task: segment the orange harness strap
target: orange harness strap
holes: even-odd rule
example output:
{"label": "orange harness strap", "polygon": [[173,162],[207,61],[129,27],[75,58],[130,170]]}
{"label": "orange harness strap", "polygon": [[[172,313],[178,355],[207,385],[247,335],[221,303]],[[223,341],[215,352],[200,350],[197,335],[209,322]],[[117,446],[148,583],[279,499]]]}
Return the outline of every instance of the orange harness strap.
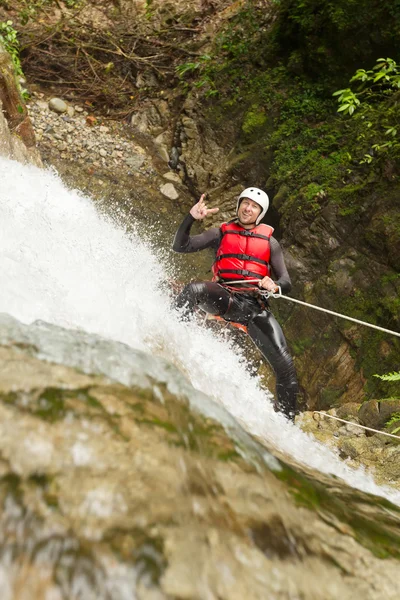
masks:
{"label": "orange harness strap", "polygon": [[242,324],[231,321],[227,321],[221,317],[216,315],[212,315],[208,313],[206,315],[206,320],[216,320],[216,321],[224,323],[226,325],[230,325],[236,328],[245,333],[247,333],[247,326],[246,326]]}

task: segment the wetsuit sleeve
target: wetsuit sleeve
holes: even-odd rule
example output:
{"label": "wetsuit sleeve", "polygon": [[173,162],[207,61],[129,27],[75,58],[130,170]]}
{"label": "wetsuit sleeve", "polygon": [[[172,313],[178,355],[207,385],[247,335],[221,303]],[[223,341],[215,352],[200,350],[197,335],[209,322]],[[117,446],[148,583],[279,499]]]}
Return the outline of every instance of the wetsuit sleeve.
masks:
{"label": "wetsuit sleeve", "polygon": [[286,267],[282,250],[280,245],[278,241],[272,236],[270,240],[271,254],[270,259],[270,263],[273,273],[275,277],[274,280],[281,288],[282,293],[286,294],[290,292],[292,286],[291,284],[291,280]]}
{"label": "wetsuit sleeve", "polygon": [[220,243],[221,234],[219,228],[212,228],[205,231],[198,235],[190,236],[190,230],[195,220],[189,213],[185,218],[176,232],[172,248],[175,252],[184,253],[196,252],[211,247],[217,249]]}

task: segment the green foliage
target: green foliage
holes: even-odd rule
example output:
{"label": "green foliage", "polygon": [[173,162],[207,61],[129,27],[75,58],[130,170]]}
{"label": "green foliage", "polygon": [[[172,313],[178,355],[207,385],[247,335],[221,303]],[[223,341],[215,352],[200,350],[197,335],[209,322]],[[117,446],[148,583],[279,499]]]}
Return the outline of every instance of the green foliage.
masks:
{"label": "green foliage", "polygon": [[175,70],[185,90],[189,88],[187,79],[189,75],[191,77],[198,75],[197,79],[193,83],[194,86],[199,88],[206,87],[205,94],[208,97],[219,94],[214,84],[213,79],[210,75],[210,68],[208,68],[208,63],[212,60],[210,55],[201,55],[198,61],[194,62],[188,62],[178,65]]}
{"label": "green foliage", "polygon": [[[349,88],[334,92],[333,96],[338,96],[338,101],[339,105],[338,112],[342,112],[346,114],[352,115],[356,109],[361,105],[361,98],[364,102],[377,102],[385,99],[400,89],[400,68],[392,58],[382,59],[377,60],[376,64],[372,70],[358,69],[354,76],[350,79],[350,83],[356,82],[361,84],[355,93]],[[389,128],[389,135],[396,135],[396,131],[394,127]]]}
{"label": "green foliage", "polygon": [[357,107],[361,102],[357,95],[348,88],[347,89],[339,90],[334,93],[333,96],[339,96],[338,101],[340,105],[337,112],[343,112],[344,114],[349,113],[347,114],[352,115]]}
{"label": "green foliage", "polygon": [[374,376],[384,381],[400,381],[400,372],[391,372],[393,373],[382,374],[384,375],[375,374]]}
{"label": "green foliage", "polygon": [[391,417],[386,421],[385,426],[387,427],[397,422],[398,421],[400,421],[400,412],[396,412],[391,415]]}
{"label": "green foliage", "polygon": [[[45,9],[55,3],[55,0],[19,0],[19,9],[18,14],[22,25],[26,25],[30,20],[34,21]],[[78,8],[83,4],[84,0],[64,0],[65,6],[69,9],[74,9]]]}
{"label": "green foliage", "polygon": [[5,22],[0,22],[0,43],[2,43],[5,49],[10,55],[17,75],[22,77],[23,73],[19,56],[19,44],[17,31],[14,29],[12,20],[9,20]]}
{"label": "green foliage", "polygon": [[19,18],[22,24],[22,25],[26,25],[30,20],[34,20],[42,10],[42,9],[52,3],[52,0],[22,0],[19,6]]}
{"label": "green foliage", "polygon": [[[336,91],[333,95],[338,97],[339,106],[338,112],[352,116],[356,109],[361,109],[361,117],[364,121],[364,132],[359,133],[359,140],[370,139],[370,150],[359,159],[360,164],[371,164],[374,159],[374,155],[389,151],[390,156],[400,154],[400,143],[398,139],[398,128],[394,125],[398,120],[397,101],[393,106],[387,105],[393,95],[400,91],[400,68],[392,58],[378,59],[372,70],[358,69],[349,82],[358,84],[357,90],[353,91],[349,88]],[[379,117],[378,128],[374,127],[378,113]]]}
{"label": "green foliage", "polygon": [[242,125],[242,131],[248,135],[254,132],[259,132],[267,122],[267,117],[263,109],[256,105],[252,105],[252,107],[247,112],[244,118]]}
{"label": "green foliage", "polygon": [[153,0],[145,0],[145,14],[147,19],[151,20],[155,13],[155,12],[152,5],[153,4]]}
{"label": "green foliage", "polygon": [[271,17],[266,9],[269,4],[267,0],[261,0],[255,4],[252,0],[246,0],[243,5],[222,27],[215,36],[211,55],[202,56],[198,61],[185,63],[175,68],[180,78],[188,75],[196,77],[195,86],[204,88],[206,97],[220,95],[225,96],[225,106],[232,107],[241,95],[242,89],[248,79],[248,68],[253,69],[252,65],[259,63],[264,63],[265,42],[268,33],[266,25]]}
{"label": "green foliage", "polygon": [[385,426],[386,429],[389,429],[391,434],[395,435],[400,432],[400,426],[396,427],[393,429],[391,429],[391,426],[397,424],[400,420],[400,412],[396,412],[392,414],[390,418],[386,421]]}
{"label": "green foliage", "polygon": [[266,22],[266,17],[263,10],[262,3],[258,7],[252,0],[247,0],[243,5],[242,9],[230,19],[228,23],[217,36],[216,45],[218,52],[226,56],[231,61],[240,61],[251,62],[259,53],[259,46],[262,45],[262,40],[266,33],[264,26]]}
{"label": "green foliage", "polygon": [[383,52],[396,53],[400,43],[400,2],[378,2],[374,0],[280,0],[272,36],[274,37],[280,56],[284,58],[289,69],[320,80],[326,76],[327,81],[338,78],[343,78],[343,73],[350,73],[357,64],[372,59]]}

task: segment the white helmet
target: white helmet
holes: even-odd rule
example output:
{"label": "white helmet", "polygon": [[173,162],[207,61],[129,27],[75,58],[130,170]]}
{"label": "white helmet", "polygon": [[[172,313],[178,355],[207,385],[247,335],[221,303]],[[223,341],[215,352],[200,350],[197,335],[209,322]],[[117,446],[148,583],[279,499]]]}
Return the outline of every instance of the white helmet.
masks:
{"label": "white helmet", "polygon": [[250,188],[246,188],[240,195],[237,202],[236,212],[238,212],[239,207],[240,203],[243,198],[248,198],[260,205],[262,209],[260,214],[255,221],[257,226],[267,212],[269,205],[269,198],[267,194],[259,188],[252,187]]}

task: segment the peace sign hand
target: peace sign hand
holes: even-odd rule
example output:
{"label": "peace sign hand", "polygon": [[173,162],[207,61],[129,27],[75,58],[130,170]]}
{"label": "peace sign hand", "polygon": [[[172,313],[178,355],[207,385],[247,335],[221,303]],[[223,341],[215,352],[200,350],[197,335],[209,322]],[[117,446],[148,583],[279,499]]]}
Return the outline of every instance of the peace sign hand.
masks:
{"label": "peace sign hand", "polygon": [[220,210],[217,207],[209,209],[207,207],[204,200],[205,198],[205,194],[202,194],[199,201],[191,208],[190,213],[194,219],[198,220],[202,220],[207,217],[218,212]]}

